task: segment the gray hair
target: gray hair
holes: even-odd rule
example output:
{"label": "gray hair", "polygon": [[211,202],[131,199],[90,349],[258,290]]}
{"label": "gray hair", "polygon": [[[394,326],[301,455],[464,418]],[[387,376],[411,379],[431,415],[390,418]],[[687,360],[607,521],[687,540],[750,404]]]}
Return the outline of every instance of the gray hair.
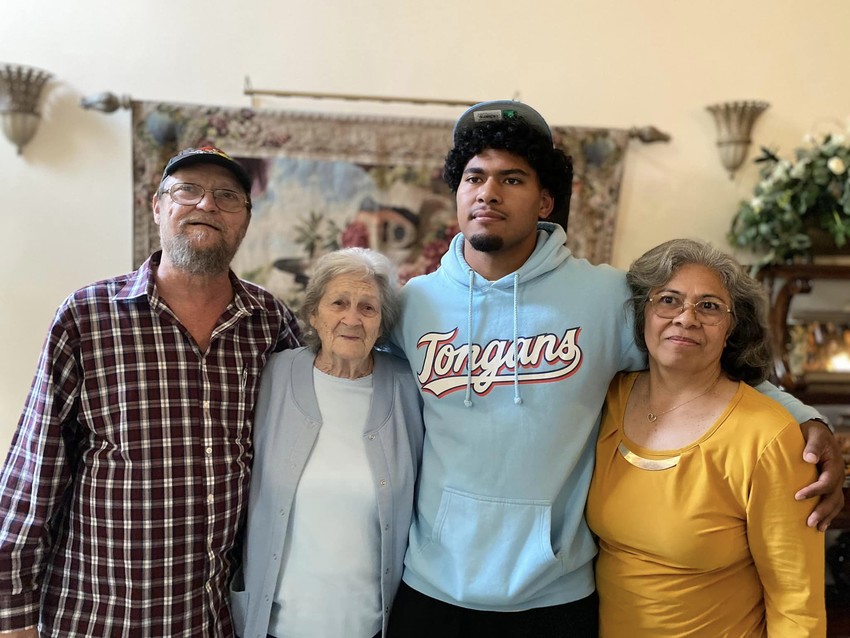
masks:
{"label": "gray hair", "polygon": [[768,298],[762,286],[747,274],[735,259],[705,242],[683,239],[674,239],[653,248],[633,262],[627,274],[627,280],[632,292],[630,302],[634,311],[635,342],[646,353],[645,328],[645,312],[651,290],[662,286],[669,282],[680,267],[687,265],[699,265],[714,271],[720,278],[731,299],[732,323],[726,345],[721,355],[721,369],[734,380],[741,380],[753,385],[765,380],[769,376],[772,358],[768,320]]}
{"label": "gray hair", "polygon": [[304,298],[300,311],[300,316],[304,324],[303,343],[316,353],[322,345],[316,330],[310,325],[310,319],[316,312],[329,284],[337,277],[346,275],[358,277],[376,284],[379,293],[381,310],[381,325],[377,344],[385,343],[400,314],[400,304],[396,272],[394,266],[386,256],[374,250],[362,248],[346,248],[329,253],[321,257],[317,262],[306,289]]}

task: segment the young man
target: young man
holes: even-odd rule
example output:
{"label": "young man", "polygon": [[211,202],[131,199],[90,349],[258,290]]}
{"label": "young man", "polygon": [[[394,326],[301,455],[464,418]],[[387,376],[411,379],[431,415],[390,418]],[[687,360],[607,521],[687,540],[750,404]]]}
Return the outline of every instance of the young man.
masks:
{"label": "young man", "polygon": [[[389,630],[390,638],[597,636],[597,610],[592,563],[596,550],[583,516],[602,404],[610,381],[617,371],[645,368],[625,305],[629,293],[623,272],[574,258],[564,244],[567,236],[561,227],[544,221],[556,210],[566,219],[572,175],[570,160],[554,146],[549,126],[535,110],[516,102],[494,102],[475,105],[460,118],[454,129],[454,146],[446,158],[444,177],[456,195],[459,230],[436,273],[411,280],[403,290],[403,315],[393,335],[410,362],[423,394],[426,431],[416,506],[401,589],[395,603]],[[818,414],[797,402],[796,417],[807,420]],[[836,503],[830,501],[825,510],[828,518]],[[841,489],[837,479],[828,490]]]}
{"label": "young man", "polygon": [[267,292],[236,277],[228,267],[249,225],[251,179],[240,165],[217,148],[207,147],[183,151],[168,162],[152,204],[162,246],[135,272],[90,285],[72,294],[57,311],[42,351],[34,381],[0,479],[2,522],[0,553],[0,630],[11,636],[186,636],[233,636],[226,598],[238,528],[244,515],[252,454],[252,417],[260,373],[271,351],[297,346],[300,332],[291,313]]}

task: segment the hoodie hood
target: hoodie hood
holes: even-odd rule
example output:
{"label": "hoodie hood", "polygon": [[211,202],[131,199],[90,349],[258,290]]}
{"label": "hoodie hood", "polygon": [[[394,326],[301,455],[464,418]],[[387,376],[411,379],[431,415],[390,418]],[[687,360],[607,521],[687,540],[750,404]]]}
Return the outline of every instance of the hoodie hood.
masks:
{"label": "hoodie hood", "polygon": [[[565,246],[566,234],[562,227],[554,223],[540,221],[538,225],[536,246],[531,256],[516,272],[510,274],[495,282],[488,281],[473,271],[466,261],[463,254],[464,244],[464,236],[459,232],[452,240],[449,249],[441,260],[441,266],[449,277],[464,286],[470,285],[471,280],[474,287],[491,286],[502,288],[514,285],[515,275],[523,284],[552,271],[571,256],[571,251]],[[475,274],[470,278],[470,272]]]}

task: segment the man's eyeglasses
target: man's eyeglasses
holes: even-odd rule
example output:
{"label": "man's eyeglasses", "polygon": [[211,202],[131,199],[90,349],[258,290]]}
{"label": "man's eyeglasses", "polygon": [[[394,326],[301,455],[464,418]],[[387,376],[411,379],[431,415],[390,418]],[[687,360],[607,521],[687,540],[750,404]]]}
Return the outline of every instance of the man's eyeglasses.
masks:
{"label": "man's eyeglasses", "polygon": [[223,188],[208,190],[199,185],[190,183],[176,183],[161,192],[168,193],[174,202],[181,205],[194,205],[199,203],[204,197],[207,192],[211,192],[217,206],[223,211],[233,213],[241,212],[249,203],[245,196],[239,192]]}
{"label": "man's eyeglasses", "polygon": [[707,325],[716,325],[722,322],[725,317],[731,313],[729,306],[722,302],[709,299],[704,299],[693,303],[685,301],[681,296],[669,293],[661,293],[647,299],[650,305],[657,316],[668,319],[676,318],[689,308],[693,309],[696,316],[701,323]]}

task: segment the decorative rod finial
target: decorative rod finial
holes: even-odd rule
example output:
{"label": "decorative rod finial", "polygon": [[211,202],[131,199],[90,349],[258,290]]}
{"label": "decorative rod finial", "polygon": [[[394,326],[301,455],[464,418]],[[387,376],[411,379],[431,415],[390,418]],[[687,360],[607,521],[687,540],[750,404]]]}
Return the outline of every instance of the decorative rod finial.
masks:
{"label": "decorative rod finial", "polygon": [[131,99],[128,95],[118,96],[110,92],[103,92],[95,95],[82,98],[79,105],[84,109],[100,111],[106,113],[112,113],[120,108],[129,109],[131,106]]}

